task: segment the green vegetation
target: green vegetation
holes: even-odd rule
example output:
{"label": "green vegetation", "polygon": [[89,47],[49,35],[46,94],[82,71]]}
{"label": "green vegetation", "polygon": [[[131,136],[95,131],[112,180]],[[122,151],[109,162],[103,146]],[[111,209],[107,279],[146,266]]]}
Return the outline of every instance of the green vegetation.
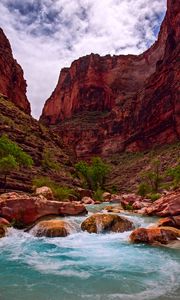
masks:
{"label": "green vegetation", "polygon": [[138,189],[138,194],[142,196],[146,196],[152,200],[153,201],[154,201],[160,198],[161,194],[160,193],[162,189],[175,189],[179,187],[180,183],[180,164],[178,163],[175,167],[171,168],[170,168],[166,171],[163,172],[161,168],[161,162],[158,160],[153,160],[151,164],[151,167],[149,171],[143,173],[142,177],[143,181],[139,184]]}
{"label": "green vegetation", "polygon": [[167,170],[166,174],[171,177],[172,183],[173,188],[175,189],[179,187],[180,183],[180,163],[179,161],[178,165],[173,168],[168,169],[168,172]]}
{"label": "green vegetation", "polygon": [[59,171],[60,167],[57,163],[54,156],[53,151],[49,149],[45,149],[42,156],[42,167],[44,171],[52,170]]}
{"label": "green vegetation", "polygon": [[88,164],[87,162],[83,161],[78,162],[75,166],[78,176],[83,182],[84,187],[85,187],[97,192],[99,190],[103,190],[106,178],[109,172],[109,166],[103,162],[101,158],[99,157],[95,157],[92,159],[92,163]]}
{"label": "green vegetation", "polygon": [[152,194],[148,194],[147,197],[153,201],[153,202],[157,200],[161,197],[161,194],[159,193],[150,193]]}
{"label": "green vegetation", "polygon": [[75,192],[71,189],[68,187],[63,186],[63,187],[58,185],[58,184],[49,178],[47,177],[36,177],[38,178],[34,178],[33,183],[34,186],[37,187],[48,186],[52,190],[54,197],[58,200],[62,201],[67,199],[71,196],[75,196]]}
{"label": "green vegetation", "polygon": [[102,201],[103,200],[103,196],[102,198],[104,191],[102,189],[98,188],[97,190],[93,192],[93,199],[95,199],[97,201]]}
{"label": "green vegetation", "polygon": [[31,157],[26,153],[14,142],[9,139],[6,135],[2,135],[0,138],[0,175],[4,177],[4,188],[5,188],[7,181],[7,176],[11,174],[12,172],[17,170],[21,167],[31,167],[33,163],[33,161]]}

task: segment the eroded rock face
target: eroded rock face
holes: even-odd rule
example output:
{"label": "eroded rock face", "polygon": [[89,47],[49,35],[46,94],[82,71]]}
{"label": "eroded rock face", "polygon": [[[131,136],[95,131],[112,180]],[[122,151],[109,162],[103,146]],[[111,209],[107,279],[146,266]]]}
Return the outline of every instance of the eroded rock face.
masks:
{"label": "eroded rock face", "polygon": [[88,231],[90,233],[112,232],[122,232],[126,231],[134,229],[133,228],[133,223],[127,219],[123,217],[117,216],[119,215],[109,214],[95,214],[86,219],[81,225],[81,229],[84,231]]}
{"label": "eroded rock face", "polygon": [[160,228],[138,228],[133,231],[130,236],[130,241],[134,243],[138,243],[157,244],[167,244],[172,241],[177,240],[177,239],[180,235],[180,230],[170,227],[162,227]]}
{"label": "eroded rock face", "polygon": [[15,103],[17,107],[18,107],[28,114],[30,114],[30,104],[26,96],[26,82],[24,78],[23,71],[21,67],[13,57],[13,56],[10,44],[2,29],[0,27],[0,93],[7,96],[11,101]]}
{"label": "eroded rock face", "polygon": [[55,125],[55,131],[61,135],[65,143],[73,145],[78,157],[85,158],[97,154],[106,156],[121,151],[137,151],[146,149],[158,144],[169,143],[180,138],[180,112],[179,89],[180,74],[179,72],[180,34],[179,25],[180,21],[179,4],[179,0],[172,1],[168,0],[167,13],[162,25],[157,42],[148,50],[139,56],[132,55],[124,56],[112,56],[108,55],[103,57],[93,54],[81,58],[73,62],[70,68],[62,69],[57,86],[51,96],[46,103],[41,117],[41,121],[49,125]]}
{"label": "eroded rock face", "polygon": [[85,206],[81,204],[68,202],[64,202],[52,201],[48,200],[42,196],[33,196],[23,193],[19,193],[11,192],[13,193],[8,193],[0,195],[0,215],[6,219],[11,222],[13,221],[17,227],[25,227],[32,224],[40,218],[45,216],[52,215],[62,216],[67,215],[78,215],[87,213]]}
{"label": "eroded rock face", "polygon": [[159,228],[160,227],[165,226],[174,227],[178,229],[180,229],[180,214],[179,216],[169,217],[164,218],[159,220],[157,224]]}
{"label": "eroded rock face", "polygon": [[75,230],[73,226],[68,222],[63,220],[49,220],[45,221],[40,221],[32,230],[33,233],[38,237],[46,236],[47,237],[65,237]]}
{"label": "eroded rock face", "polygon": [[145,209],[145,214],[150,215],[155,215],[163,217],[173,216],[177,216],[180,215],[180,190],[177,191],[169,193],[168,194],[163,196],[159,199],[152,203],[150,206]]}

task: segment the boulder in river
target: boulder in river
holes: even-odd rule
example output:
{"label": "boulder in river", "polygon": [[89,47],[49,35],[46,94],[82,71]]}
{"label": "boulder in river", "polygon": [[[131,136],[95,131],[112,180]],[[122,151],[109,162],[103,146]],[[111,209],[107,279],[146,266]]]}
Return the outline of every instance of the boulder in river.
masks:
{"label": "boulder in river", "polygon": [[68,221],[60,220],[48,220],[44,221],[41,221],[35,225],[35,226],[32,230],[35,236],[40,237],[44,236],[49,237],[65,237],[75,230],[75,229]]}
{"label": "boulder in river", "polygon": [[108,211],[106,212],[119,213],[124,212],[124,210],[121,205],[114,206],[112,205],[108,205],[110,206],[106,206],[103,210]]}
{"label": "boulder in river", "polygon": [[29,194],[23,193],[18,193],[12,192],[10,193],[5,193],[0,196],[0,215],[5,218],[9,221],[14,223],[17,228],[23,228],[32,224],[40,218],[46,216],[55,215],[53,216],[77,215],[86,214],[87,212],[85,206],[79,203],[63,202],[47,200],[44,196],[34,196]]}
{"label": "boulder in river", "polygon": [[138,243],[157,244],[168,244],[169,242],[177,240],[178,237],[180,237],[180,230],[176,229],[172,227],[154,227],[150,228],[138,228],[133,231],[130,236],[130,241],[134,243]]}
{"label": "boulder in river", "polygon": [[0,238],[4,237],[6,233],[6,228],[4,226],[0,225]]}
{"label": "boulder in river", "polygon": [[81,229],[84,231],[88,231],[89,233],[93,233],[112,232],[122,232],[130,230],[134,229],[133,228],[133,223],[126,218],[122,217],[118,215],[112,214],[95,214],[87,218],[81,225]]}

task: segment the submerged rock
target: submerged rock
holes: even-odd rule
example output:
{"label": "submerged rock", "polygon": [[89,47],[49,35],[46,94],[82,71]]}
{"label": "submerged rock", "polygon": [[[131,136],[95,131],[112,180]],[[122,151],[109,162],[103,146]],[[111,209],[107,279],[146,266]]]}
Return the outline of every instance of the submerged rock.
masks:
{"label": "submerged rock", "polygon": [[49,220],[45,221],[40,221],[32,230],[32,232],[36,235],[34,236],[40,237],[44,236],[49,237],[65,237],[75,230],[75,228],[69,222],[62,220]]}
{"label": "submerged rock", "polygon": [[95,214],[86,219],[81,225],[81,229],[84,231],[88,231],[90,233],[112,232],[122,232],[127,231],[133,229],[133,223],[127,219],[123,217],[117,216],[119,215],[107,214]]}
{"label": "submerged rock", "polygon": [[67,215],[75,215],[86,214],[87,211],[84,205],[77,203],[65,202],[51,201],[42,196],[33,196],[29,194],[11,192],[13,193],[8,193],[0,195],[0,215],[5,218],[9,221],[14,222],[16,227],[21,228],[25,227],[32,224],[40,218],[45,216],[52,215],[62,216]]}
{"label": "submerged rock", "polygon": [[138,228],[133,231],[130,236],[130,241],[134,243],[138,243],[157,244],[167,244],[171,241],[177,240],[178,237],[180,237],[180,230],[170,227],[160,227],[162,228],[156,227],[158,228],[155,227],[151,228]]}
{"label": "submerged rock", "polygon": [[118,206],[106,206],[104,209],[105,211],[115,213],[119,213],[124,212],[124,210],[121,205],[116,205]]}
{"label": "submerged rock", "polygon": [[0,225],[0,238],[4,237],[6,233],[6,228],[4,226]]}

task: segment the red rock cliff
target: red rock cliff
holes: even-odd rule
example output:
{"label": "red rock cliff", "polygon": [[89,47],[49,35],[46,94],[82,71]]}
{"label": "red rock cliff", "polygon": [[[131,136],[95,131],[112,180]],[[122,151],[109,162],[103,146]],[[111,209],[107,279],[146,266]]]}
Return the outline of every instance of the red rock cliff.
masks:
{"label": "red rock cliff", "polygon": [[169,143],[179,138],[180,134],[180,107],[179,88],[180,76],[179,55],[180,27],[179,0],[172,1],[168,0],[167,13],[161,27],[158,39],[150,49],[138,56],[133,55],[123,56],[111,56],[109,55],[102,57],[92,54],[79,59],[72,63],[71,67],[62,70],[56,88],[46,103],[40,120],[49,125],[55,125],[55,130],[61,134],[65,142],[74,146],[78,157],[84,157],[95,154],[108,155],[115,152],[122,151],[139,151],[153,146],[158,144]]}
{"label": "red rock cliff", "polygon": [[9,42],[4,33],[2,29],[0,27],[0,93],[7,96],[7,97],[26,113],[30,114],[30,105],[26,96],[26,82],[24,79],[23,75],[23,71],[21,67],[13,57],[11,47]]}

